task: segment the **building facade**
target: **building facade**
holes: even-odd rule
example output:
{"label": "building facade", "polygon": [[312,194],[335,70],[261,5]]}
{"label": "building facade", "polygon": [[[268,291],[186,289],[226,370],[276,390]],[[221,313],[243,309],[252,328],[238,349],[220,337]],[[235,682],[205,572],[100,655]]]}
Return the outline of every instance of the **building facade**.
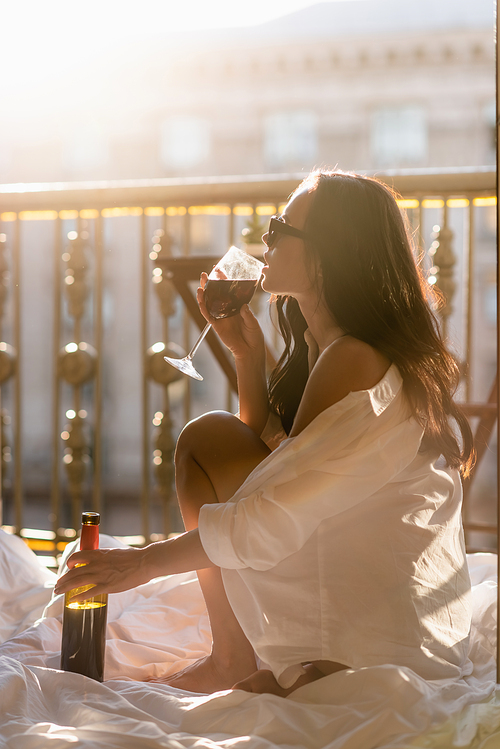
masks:
{"label": "building facade", "polygon": [[35,115],[18,120],[14,116],[21,103],[5,107],[1,130],[0,182],[66,181],[296,172],[321,164],[368,171],[399,168],[494,165],[495,84],[493,3],[481,0],[473,4],[443,0],[397,3],[393,0],[354,0],[321,4],[250,29],[187,34],[180,39],[159,35],[148,49],[123,47],[111,61],[86,59],[79,76],[55,81],[43,107],[40,99]]}

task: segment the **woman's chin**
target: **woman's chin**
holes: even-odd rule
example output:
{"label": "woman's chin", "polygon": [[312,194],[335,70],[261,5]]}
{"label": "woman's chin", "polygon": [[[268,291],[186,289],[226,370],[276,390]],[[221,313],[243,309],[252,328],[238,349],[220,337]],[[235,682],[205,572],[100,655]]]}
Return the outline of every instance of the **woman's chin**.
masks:
{"label": "woman's chin", "polygon": [[277,294],[281,294],[284,293],[278,289],[280,289],[280,285],[273,284],[272,280],[264,274],[261,280],[261,289],[267,293],[276,295]]}

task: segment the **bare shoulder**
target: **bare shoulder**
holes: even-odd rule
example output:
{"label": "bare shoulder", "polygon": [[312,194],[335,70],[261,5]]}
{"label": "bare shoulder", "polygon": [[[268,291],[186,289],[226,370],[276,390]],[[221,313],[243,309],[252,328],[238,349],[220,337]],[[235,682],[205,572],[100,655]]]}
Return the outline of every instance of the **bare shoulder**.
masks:
{"label": "bare shoulder", "polygon": [[369,389],[375,386],[383,377],[392,363],[383,354],[365,342],[350,336],[346,336],[336,340],[322,352],[310,374],[290,435],[295,436],[317,416],[324,410],[347,396],[350,392]]}
{"label": "bare shoulder", "polygon": [[332,383],[332,387],[341,386],[343,381],[349,386],[348,392],[352,391],[369,389],[377,384],[387,371],[391,363],[385,355],[365,342],[351,336],[345,336],[333,342],[320,356],[311,374],[320,377],[325,377]]}

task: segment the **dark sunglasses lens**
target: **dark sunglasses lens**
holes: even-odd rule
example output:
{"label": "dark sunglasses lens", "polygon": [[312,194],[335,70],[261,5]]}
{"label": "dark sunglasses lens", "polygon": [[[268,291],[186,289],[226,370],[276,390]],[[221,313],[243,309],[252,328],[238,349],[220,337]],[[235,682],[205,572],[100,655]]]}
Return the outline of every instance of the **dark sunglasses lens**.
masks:
{"label": "dark sunglasses lens", "polygon": [[275,238],[275,233],[273,229],[273,219],[271,219],[267,232],[266,244],[269,248],[273,243]]}

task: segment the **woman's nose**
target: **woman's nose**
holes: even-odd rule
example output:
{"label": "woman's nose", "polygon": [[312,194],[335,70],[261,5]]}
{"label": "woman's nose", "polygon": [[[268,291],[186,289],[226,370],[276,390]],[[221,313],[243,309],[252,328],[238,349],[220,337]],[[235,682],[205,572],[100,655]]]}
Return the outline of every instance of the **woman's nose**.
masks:
{"label": "woman's nose", "polygon": [[270,249],[274,244],[276,240],[276,233],[272,233],[268,231],[266,231],[266,233],[262,236],[262,240],[266,246]]}

